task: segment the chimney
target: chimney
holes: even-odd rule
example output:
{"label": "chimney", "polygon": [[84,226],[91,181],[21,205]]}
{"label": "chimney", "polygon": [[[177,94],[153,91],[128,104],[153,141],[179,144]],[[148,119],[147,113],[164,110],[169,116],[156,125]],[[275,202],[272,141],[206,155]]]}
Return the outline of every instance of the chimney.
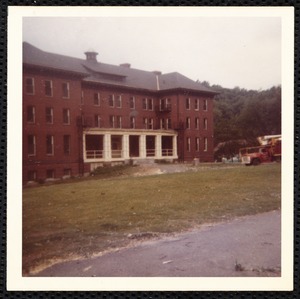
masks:
{"label": "chimney", "polygon": [[89,50],[84,53],[86,56],[86,60],[89,61],[93,62],[97,62],[97,58],[95,57],[99,54],[98,53],[91,49]]}
{"label": "chimney", "polygon": [[163,73],[160,71],[152,71],[152,73],[154,73],[156,75],[161,75]]}
{"label": "chimney", "polygon": [[132,65],[128,63],[124,63],[119,65],[122,67],[130,68],[131,66]]}

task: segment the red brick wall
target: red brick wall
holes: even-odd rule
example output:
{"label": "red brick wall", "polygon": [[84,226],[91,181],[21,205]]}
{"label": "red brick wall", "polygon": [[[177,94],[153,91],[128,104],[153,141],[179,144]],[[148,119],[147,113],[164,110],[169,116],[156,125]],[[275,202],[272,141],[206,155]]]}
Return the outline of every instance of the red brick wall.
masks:
{"label": "red brick wall", "polygon": [[[55,169],[55,177],[62,177],[64,169],[71,168],[71,175],[78,175],[79,171],[78,163],[79,151],[79,141],[78,132],[76,124],[76,119],[80,114],[81,80],[65,75],[42,73],[38,71],[28,70],[25,69],[23,77],[23,177],[24,181],[28,181],[28,171],[33,170],[37,170],[37,178],[46,179],[46,169]],[[36,139],[36,153],[33,157],[28,155],[28,135],[34,135]],[[51,134],[54,138],[54,155],[46,155],[46,136]],[[27,94],[25,88],[25,82],[26,78],[34,78],[34,95]],[[27,106],[35,106],[35,123],[27,123]],[[45,91],[44,84],[45,80],[52,80],[53,88],[53,96],[49,97],[45,95]],[[63,135],[70,135],[70,155],[64,154],[63,145]],[[66,99],[62,97],[62,82],[69,82],[70,97]],[[53,124],[46,123],[46,107],[53,107]],[[70,109],[70,125],[63,124],[63,109]]]}
{"label": "red brick wall", "polygon": [[[211,96],[204,96],[200,93],[189,93],[177,92],[156,94],[152,92],[144,92],[136,90],[129,91],[125,89],[104,87],[82,82],[80,78],[68,74],[43,72],[24,68],[23,101],[23,179],[25,183],[29,180],[28,173],[36,170],[36,178],[42,180],[47,177],[47,170],[55,169],[55,178],[63,177],[65,169],[71,169],[71,175],[77,176],[89,171],[89,165],[82,162],[82,129],[77,124],[77,119],[83,116],[88,127],[95,127],[94,115],[98,114],[101,118],[101,128],[110,128],[109,115],[122,116],[122,128],[130,129],[130,116],[135,116],[135,129],[144,129],[144,118],[153,119],[153,129],[160,129],[160,119],[171,119],[171,129],[179,129],[182,124],[182,130],[178,130],[178,152],[179,160],[186,161],[191,161],[195,158],[199,158],[201,162],[213,162],[213,101]],[[34,135],[36,139],[36,153],[33,157],[28,155],[28,135]],[[170,98],[172,110],[168,112],[158,112],[161,98]],[[46,155],[46,135],[52,135],[54,139],[54,155]],[[122,107],[117,109],[115,101],[114,107],[109,106],[109,97],[109,95],[122,95]],[[27,94],[25,88],[26,78],[34,78],[34,95]],[[63,142],[63,135],[70,135],[71,140],[69,156],[64,153]],[[27,106],[33,106],[35,110],[35,123],[27,123]],[[45,95],[45,80],[52,80],[53,94],[50,98]],[[153,98],[153,110],[143,110],[143,98]],[[53,107],[53,124],[46,123],[46,107]],[[63,109],[70,109],[70,125],[63,124]],[[63,98],[62,87],[63,82],[69,82],[69,98]],[[94,105],[94,93],[100,93],[100,106]],[[130,109],[129,98],[135,96],[135,109]],[[190,117],[190,129],[186,128],[186,117]],[[190,98],[190,109],[186,109],[186,98]],[[195,110],[195,98],[199,99],[199,109]],[[199,128],[195,128],[195,117],[199,117]],[[196,137],[200,140],[199,151],[196,150]],[[207,98],[207,112],[203,108],[203,102]],[[207,151],[204,151],[204,138],[207,138]],[[207,118],[207,129],[203,128],[204,118]],[[190,150],[187,149],[187,138],[190,138]]]}

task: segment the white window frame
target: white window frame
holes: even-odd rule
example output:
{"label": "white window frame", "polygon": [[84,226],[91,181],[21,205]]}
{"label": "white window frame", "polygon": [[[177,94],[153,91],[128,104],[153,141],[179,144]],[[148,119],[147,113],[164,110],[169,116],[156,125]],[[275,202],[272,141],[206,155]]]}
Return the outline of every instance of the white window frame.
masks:
{"label": "white window frame", "polygon": [[131,129],[135,129],[135,118],[136,117],[132,116],[130,118],[130,127]]}
{"label": "white window frame", "polygon": [[114,94],[110,95],[109,94],[108,103],[109,107],[113,108],[115,105],[115,103]]}
{"label": "white window frame", "polygon": [[143,98],[142,101],[142,108],[143,110],[147,110],[148,108],[148,102],[147,98]]}
{"label": "white window frame", "polygon": [[[69,156],[71,153],[71,135],[63,135],[63,151],[64,155],[65,155]],[[65,145],[65,140],[68,140],[68,151],[65,151],[65,147],[66,143]],[[68,139],[65,139],[65,137],[68,137]]]}
{"label": "white window frame", "polygon": [[28,152],[28,156],[35,156],[36,154],[36,139],[35,135],[28,135],[28,150],[29,148],[29,136],[33,136],[32,137],[33,144],[32,142],[33,153],[29,153],[29,149]]}
{"label": "white window frame", "polygon": [[101,118],[99,114],[95,114],[94,119],[95,123],[95,127],[100,128],[101,126]]}
{"label": "white window frame", "polygon": [[[27,123],[34,124],[35,122],[35,106],[30,105],[28,106],[27,107]],[[32,121],[28,120],[29,112],[29,108],[31,108],[31,112],[33,120]]]}
{"label": "white window frame", "polygon": [[130,109],[135,109],[135,98],[133,95],[131,98],[130,96],[129,103]]}
{"label": "white window frame", "polygon": [[[67,99],[71,98],[70,97],[70,86],[69,82],[62,82],[62,91],[63,95],[62,93],[62,98]],[[64,84],[66,84],[67,88],[66,87],[67,92],[67,96],[64,95]]]}
{"label": "white window frame", "polygon": [[[63,111],[63,124],[66,125],[70,125],[70,109],[66,108],[64,108]],[[67,119],[67,122],[65,122],[65,117],[66,115]],[[67,114],[65,115],[65,111]]]}
{"label": "white window frame", "polygon": [[[35,93],[35,84],[34,77],[25,77],[25,91],[27,95],[34,95]],[[28,85],[27,82],[28,78],[29,80],[30,78],[32,85]],[[27,87],[28,87],[32,88],[32,92],[28,92]]]}
{"label": "white window frame", "polygon": [[122,116],[116,116],[116,128],[122,128]]}
{"label": "white window frame", "polygon": [[[46,117],[46,124],[53,124],[53,108],[51,107],[46,107],[45,111]],[[51,116],[51,122],[48,122],[47,117],[47,116]],[[50,114],[47,114],[47,109],[51,109],[49,110],[50,112]]]}
{"label": "white window frame", "polygon": [[165,129],[165,120],[166,119],[162,118],[160,120],[160,129]]}
{"label": "white window frame", "polygon": [[208,148],[208,138],[206,137],[204,137],[204,152],[207,152]]}
{"label": "white window frame", "polygon": [[199,129],[199,117],[196,117],[195,120],[195,129]]}
{"label": "white window frame", "polygon": [[143,121],[144,129],[148,129],[148,120],[145,116],[143,119]]}
{"label": "white window frame", "polygon": [[186,110],[190,110],[190,98],[186,98],[185,106]]}
{"label": "white window frame", "polygon": [[153,118],[149,118],[148,123],[148,129],[151,129],[151,131],[154,127],[153,126]]}
{"label": "white window frame", "polygon": [[196,144],[196,151],[199,152],[200,150],[200,138],[198,137],[195,138],[195,144],[196,142],[195,146]]}
{"label": "white window frame", "polygon": [[[44,81],[45,85],[45,96],[49,97],[53,97],[53,84],[52,80],[46,80]],[[51,93],[49,96],[46,92],[47,89],[46,82],[50,82],[50,89]]]}
{"label": "white window frame", "polygon": [[164,99],[165,101],[164,97],[163,99],[160,99],[159,110],[162,111],[163,110],[162,107],[164,103]]}
{"label": "white window frame", "polygon": [[147,110],[153,111],[153,98],[148,98],[147,101]]}
{"label": "white window frame", "polygon": [[191,123],[191,118],[189,117],[187,117],[186,120],[186,129],[190,129],[191,128],[191,124],[190,121]]}
{"label": "white window frame", "polygon": [[115,107],[118,108],[122,108],[122,96],[120,95],[116,95],[115,103]]}
{"label": "white window frame", "polygon": [[187,152],[190,152],[191,150],[191,138],[189,137],[187,137]]}
{"label": "white window frame", "polygon": [[166,129],[171,129],[171,118],[167,118],[166,121]]}
{"label": "white window frame", "polygon": [[[55,178],[55,170],[53,169],[47,169],[46,171],[46,175],[47,179],[51,179]],[[50,172],[51,170],[52,176],[50,176],[52,177],[48,176],[48,172]]]}
{"label": "white window frame", "polygon": [[94,106],[100,106],[100,93],[99,92],[95,92],[94,94],[93,101]]}
{"label": "white window frame", "polygon": [[203,122],[203,126],[204,130],[207,130],[208,128],[208,122],[207,118],[204,118]]}
{"label": "white window frame", "polygon": [[[47,156],[53,156],[54,154],[54,136],[52,135],[46,135],[46,152]],[[51,152],[52,153],[48,152],[48,137],[50,137],[51,148]]]}
{"label": "white window frame", "polygon": [[115,116],[114,115],[110,115],[109,118],[110,129],[111,128],[115,128]]}
{"label": "white window frame", "polygon": [[199,107],[200,105],[199,100],[197,97],[195,100],[195,110],[198,111],[199,111]]}
{"label": "white window frame", "polygon": [[204,99],[203,102],[203,111],[208,111],[208,103],[207,99]]}

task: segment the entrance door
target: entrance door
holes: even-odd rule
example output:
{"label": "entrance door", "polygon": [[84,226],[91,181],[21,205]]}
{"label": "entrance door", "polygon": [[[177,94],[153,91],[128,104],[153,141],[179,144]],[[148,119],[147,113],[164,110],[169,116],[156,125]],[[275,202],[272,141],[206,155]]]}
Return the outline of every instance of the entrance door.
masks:
{"label": "entrance door", "polygon": [[139,136],[134,135],[130,135],[132,136],[129,136],[129,156],[132,157],[139,157]]}

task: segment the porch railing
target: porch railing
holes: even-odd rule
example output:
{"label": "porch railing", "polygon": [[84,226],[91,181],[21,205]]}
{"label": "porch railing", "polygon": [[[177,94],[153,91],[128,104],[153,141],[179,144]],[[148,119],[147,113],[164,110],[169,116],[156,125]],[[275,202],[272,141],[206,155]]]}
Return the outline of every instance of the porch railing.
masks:
{"label": "porch railing", "polygon": [[96,159],[103,158],[103,150],[86,150],[86,158],[89,159]]}
{"label": "porch railing", "polygon": [[173,149],[162,149],[162,156],[173,156]]}

